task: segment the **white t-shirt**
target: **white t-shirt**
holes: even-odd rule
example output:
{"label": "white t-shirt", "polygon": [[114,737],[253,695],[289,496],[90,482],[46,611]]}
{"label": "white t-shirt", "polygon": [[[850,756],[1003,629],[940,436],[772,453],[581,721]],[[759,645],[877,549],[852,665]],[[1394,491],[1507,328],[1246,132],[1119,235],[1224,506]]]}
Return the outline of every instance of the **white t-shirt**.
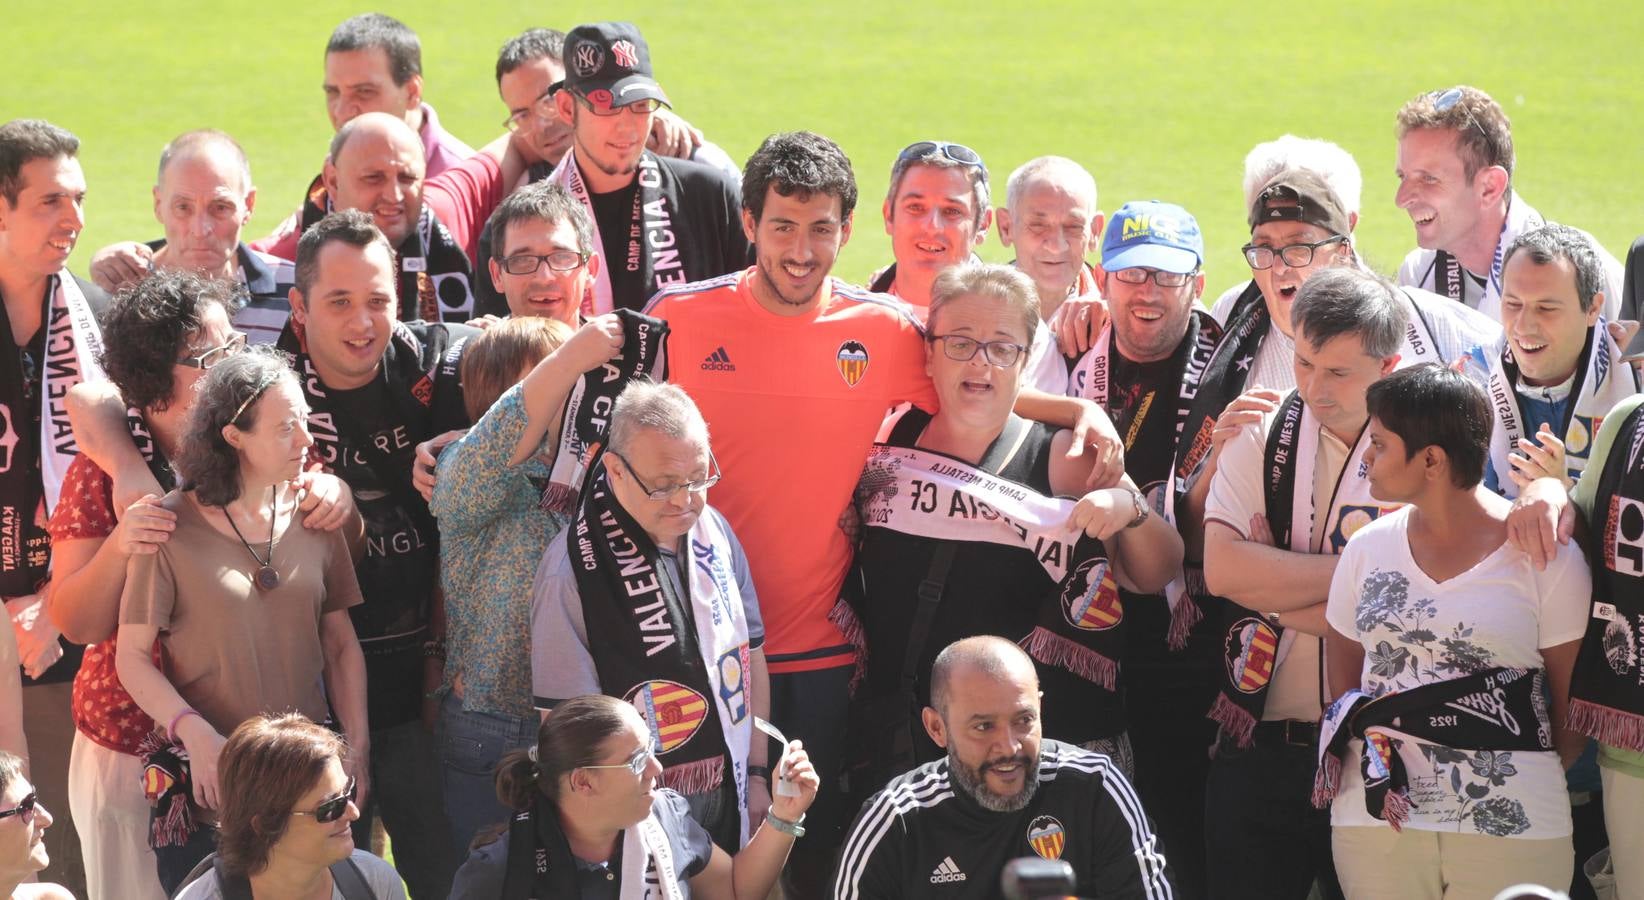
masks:
{"label": "white t-shirt", "polygon": [[[1415,510],[1409,507],[1381,517],[1358,531],[1348,543],[1335,573],[1325,614],[1332,628],[1365,647],[1361,689],[1374,696],[1449,680],[1496,667],[1542,668],[1541,650],[1580,639],[1584,634],[1592,583],[1587,565],[1575,543],[1562,546],[1544,572],[1535,571],[1527,556],[1506,543],[1464,573],[1437,584],[1416,564],[1409,549],[1408,524]],[[1555,752],[1451,750],[1418,743],[1431,769],[1409,771],[1411,812],[1406,828],[1533,839],[1556,838],[1573,833],[1563,768]],[[1363,741],[1352,741],[1331,815],[1333,826],[1387,826],[1367,813],[1358,758]]]}
{"label": "white t-shirt", "polygon": [[[398,873],[392,865],[366,851],[357,849],[351,855],[352,860],[362,873],[376,900],[407,900],[403,885]],[[221,900],[223,895],[215,873],[209,872],[178,892],[173,900]],[[334,884],[331,896],[333,900],[344,900],[343,894]]]}
{"label": "white t-shirt", "polygon": [[1031,345],[1023,373],[1023,384],[1054,396],[1066,396],[1072,393],[1067,363],[1049,326],[1040,320],[1031,341]]}

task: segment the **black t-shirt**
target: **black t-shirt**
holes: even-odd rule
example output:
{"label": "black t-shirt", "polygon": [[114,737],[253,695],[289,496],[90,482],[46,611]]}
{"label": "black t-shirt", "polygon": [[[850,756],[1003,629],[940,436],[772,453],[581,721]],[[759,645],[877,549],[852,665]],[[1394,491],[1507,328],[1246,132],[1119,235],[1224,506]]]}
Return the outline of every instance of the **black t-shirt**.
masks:
{"label": "black t-shirt", "polygon": [[[337,458],[329,465],[349,485],[365,525],[366,550],[355,568],[365,602],[349,610],[366,660],[369,722],[374,730],[409,722],[419,717],[423,690],[421,645],[427,640],[431,606],[438,581],[439,537],[425,503],[409,481],[417,444],[445,431],[467,426],[460,397],[433,397],[433,415],[424,426],[398,421],[399,405],[386,378],[381,374],[372,383],[354,390],[327,389],[334,420],[348,425],[337,429]],[[447,333],[452,341],[474,333],[465,326],[409,323],[424,345],[425,367],[432,367],[442,354]],[[433,382],[435,395],[456,385],[436,377]]]}
{"label": "black t-shirt", "polygon": [[[591,192],[589,196],[602,246],[603,261],[611,284],[613,298],[626,298],[641,297],[640,306],[630,308],[642,308],[652,292],[644,285],[637,265],[631,267],[629,257],[636,203],[639,199],[637,181],[614,192],[602,194]],[[628,305],[620,300],[617,305]]]}

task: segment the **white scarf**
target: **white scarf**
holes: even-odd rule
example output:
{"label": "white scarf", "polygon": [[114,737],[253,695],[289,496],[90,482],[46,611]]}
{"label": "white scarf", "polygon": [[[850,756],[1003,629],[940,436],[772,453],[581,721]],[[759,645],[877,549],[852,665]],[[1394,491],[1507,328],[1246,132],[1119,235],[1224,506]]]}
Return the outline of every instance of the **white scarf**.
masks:
{"label": "white scarf", "polygon": [[[1565,444],[1566,476],[1576,480],[1589,463],[1588,458],[1600,424],[1616,405],[1641,389],[1638,376],[1610,336],[1606,320],[1601,316],[1590,330],[1593,345],[1578,363],[1575,386],[1565,414],[1568,421],[1559,437]],[[1509,499],[1517,497],[1519,489],[1510,476],[1509,454],[1516,451],[1520,439],[1526,437],[1525,421],[1519,404],[1513,376],[1505,368],[1511,357],[1511,344],[1504,344],[1499,354],[1476,347],[1468,357],[1467,366],[1487,371],[1488,396],[1494,420],[1490,438],[1490,462],[1498,478],[1498,488]]]}
{"label": "white scarf", "polygon": [[40,371],[43,412],[41,417],[40,458],[42,479],[48,516],[55,509],[67,469],[79,452],[63,399],[71,388],[85,380],[100,381],[106,378],[97,361],[103,350],[102,338],[94,314],[75,280],[66,269],[58,273],[45,326],[47,330],[46,348]]}
{"label": "white scarf", "polygon": [[657,897],[666,900],[683,900],[683,891],[674,873],[673,850],[653,809],[638,825],[625,829],[623,841],[621,884],[621,900],[652,900]]}

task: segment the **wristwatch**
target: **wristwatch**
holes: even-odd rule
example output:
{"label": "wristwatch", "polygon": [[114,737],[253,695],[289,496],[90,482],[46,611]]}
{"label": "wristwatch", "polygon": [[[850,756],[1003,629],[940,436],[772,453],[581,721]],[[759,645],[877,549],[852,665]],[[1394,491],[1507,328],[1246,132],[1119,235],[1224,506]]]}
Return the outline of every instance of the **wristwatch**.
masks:
{"label": "wristwatch", "polygon": [[797,838],[803,837],[806,831],[802,824],[805,818],[803,813],[796,822],[785,820],[768,811],[764,821],[777,831]]}
{"label": "wristwatch", "polygon": [[1129,492],[1135,511],[1134,518],[1124,528],[1133,529],[1145,523],[1151,513],[1151,510],[1140,491],[1131,490]]}

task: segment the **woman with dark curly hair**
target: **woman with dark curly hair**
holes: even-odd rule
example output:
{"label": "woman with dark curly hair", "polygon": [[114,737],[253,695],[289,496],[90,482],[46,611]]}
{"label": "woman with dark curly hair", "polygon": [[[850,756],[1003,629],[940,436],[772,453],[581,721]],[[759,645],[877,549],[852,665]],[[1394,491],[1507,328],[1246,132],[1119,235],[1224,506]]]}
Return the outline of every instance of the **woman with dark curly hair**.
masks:
{"label": "woman with dark curly hair", "polygon": [[391,865],[354,844],[350,826],[359,816],[356,782],[344,767],[349,750],[336,734],[298,714],[252,717],[237,727],[222,749],[219,765],[223,797],[216,854],[176,896],[177,900],[219,900],[224,897],[273,898],[341,897],[345,899],[402,900],[406,896],[397,872]]}
{"label": "woman with dark curly hair", "polygon": [[1570,885],[1573,868],[1572,820],[1564,770],[1582,752],[1583,736],[1565,728],[1571,673],[1588,614],[1592,577],[1576,545],[1563,546],[1543,572],[1507,542],[1509,501],[1482,486],[1492,417],[1484,391],[1465,375],[1434,363],[1394,372],[1368,388],[1368,447],[1363,455],[1373,497],[1382,504],[1406,504],[1354,532],[1335,569],[1326,608],[1330,688],[1339,698],[1326,713],[1315,803],[1331,800],[1332,845],[1336,870],[1349,900],[1488,897],[1514,884]]}
{"label": "woman with dark curly hair", "polygon": [[[196,812],[219,810],[218,759],[224,737],[246,719],[267,711],[294,710],[322,722],[334,711],[352,748],[351,767],[363,794],[367,786],[368,737],[363,659],[347,609],[362,601],[344,534],[310,530],[297,514],[300,501],[295,484],[313,440],[306,427],[307,408],[295,376],[279,354],[252,349],[216,365],[203,380],[176,462],[184,487],[167,495],[159,504],[177,515],[173,535],[153,553],[132,556],[122,597],[116,663],[121,682],[167,738],[151,745],[144,779],[154,805],[152,836],[162,888],[170,889],[210,848],[209,831],[195,827]],[[160,640],[163,664],[156,664],[152,648]],[[186,750],[186,761],[175,752],[178,743]]]}

